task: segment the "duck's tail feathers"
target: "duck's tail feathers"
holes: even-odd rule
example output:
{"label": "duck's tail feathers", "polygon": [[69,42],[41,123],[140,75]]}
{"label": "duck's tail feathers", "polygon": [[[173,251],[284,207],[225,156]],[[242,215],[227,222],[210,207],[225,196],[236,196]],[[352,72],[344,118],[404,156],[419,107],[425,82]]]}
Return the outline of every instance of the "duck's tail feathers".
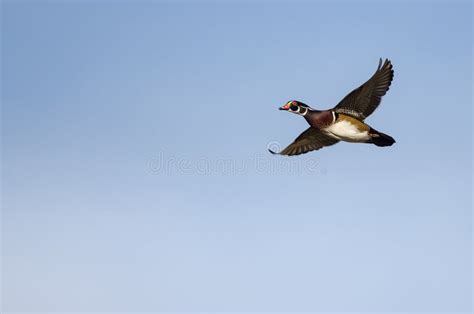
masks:
{"label": "duck's tail feathers", "polygon": [[371,129],[369,132],[371,138],[369,142],[381,147],[389,146],[393,145],[396,142],[394,138],[388,135],[378,131]]}

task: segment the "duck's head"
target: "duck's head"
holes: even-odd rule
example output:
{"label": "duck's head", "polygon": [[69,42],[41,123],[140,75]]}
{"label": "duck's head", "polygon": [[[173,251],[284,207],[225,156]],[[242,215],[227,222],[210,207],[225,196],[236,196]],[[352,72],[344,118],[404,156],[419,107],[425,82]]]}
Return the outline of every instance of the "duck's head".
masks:
{"label": "duck's head", "polygon": [[307,105],[301,102],[294,100],[290,100],[292,101],[289,101],[283,106],[278,109],[287,111],[304,116],[307,114],[308,110],[312,109]]}

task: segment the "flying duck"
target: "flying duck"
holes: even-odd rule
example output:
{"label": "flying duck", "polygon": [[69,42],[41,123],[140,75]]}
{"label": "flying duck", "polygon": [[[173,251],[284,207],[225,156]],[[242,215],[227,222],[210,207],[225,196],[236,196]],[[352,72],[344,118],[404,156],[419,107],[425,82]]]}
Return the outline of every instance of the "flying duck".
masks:
{"label": "flying duck", "polygon": [[387,58],[382,65],[382,59],[380,59],[377,70],[369,80],[359,87],[355,89],[343,98],[334,108],[322,111],[314,109],[304,103],[294,100],[289,101],[278,109],[288,111],[303,116],[310,126],[301,134],[287,147],[278,153],[268,149],[273,154],[287,155],[289,156],[302,154],[328,146],[334,145],[340,141],[359,143],[370,143],[379,146],[391,146],[395,141],[392,137],[374,129],[363,121],[379,106],[381,99],[389,89],[394,75],[391,63]]}

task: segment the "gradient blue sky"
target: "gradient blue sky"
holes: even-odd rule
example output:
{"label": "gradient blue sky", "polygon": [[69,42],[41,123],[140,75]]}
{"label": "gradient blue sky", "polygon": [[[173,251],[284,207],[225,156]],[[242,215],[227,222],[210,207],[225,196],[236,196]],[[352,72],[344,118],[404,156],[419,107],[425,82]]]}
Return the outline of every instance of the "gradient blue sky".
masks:
{"label": "gradient blue sky", "polygon": [[[466,312],[472,311],[472,4],[468,2],[401,2],[228,3],[197,2],[25,1],[2,1],[2,311],[148,312],[245,311]],[[392,59],[396,77],[380,108],[367,121],[374,127],[395,137],[398,143],[388,148],[343,143],[291,160],[268,154],[266,145],[289,144],[307,125],[302,118],[276,110],[288,99],[298,99],[318,108],[329,108],[373,74],[380,56]]]}

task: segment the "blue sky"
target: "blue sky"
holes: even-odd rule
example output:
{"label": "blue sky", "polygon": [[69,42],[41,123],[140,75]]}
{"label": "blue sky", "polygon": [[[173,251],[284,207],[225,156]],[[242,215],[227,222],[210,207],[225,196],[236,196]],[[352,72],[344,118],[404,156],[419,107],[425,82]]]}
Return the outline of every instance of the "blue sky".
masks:
{"label": "blue sky", "polygon": [[[226,312],[297,312],[471,312],[472,306],[472,3],[468,2],[308,2],[216,3],[210,2],[2,1],[2,312],[95,312],[114,311],[137,312]],[[371,76],[380,56],[392,59],[396,76],[379,109],[366,121],[375,128],[393,136],[398,142],[390,148],[344,143],[293,159],[269,155],[267,145],[287,145],[308,126],[302,118],[276,110],[286,101],[295,98],[321,110],[334,106],[342,97]]]}

